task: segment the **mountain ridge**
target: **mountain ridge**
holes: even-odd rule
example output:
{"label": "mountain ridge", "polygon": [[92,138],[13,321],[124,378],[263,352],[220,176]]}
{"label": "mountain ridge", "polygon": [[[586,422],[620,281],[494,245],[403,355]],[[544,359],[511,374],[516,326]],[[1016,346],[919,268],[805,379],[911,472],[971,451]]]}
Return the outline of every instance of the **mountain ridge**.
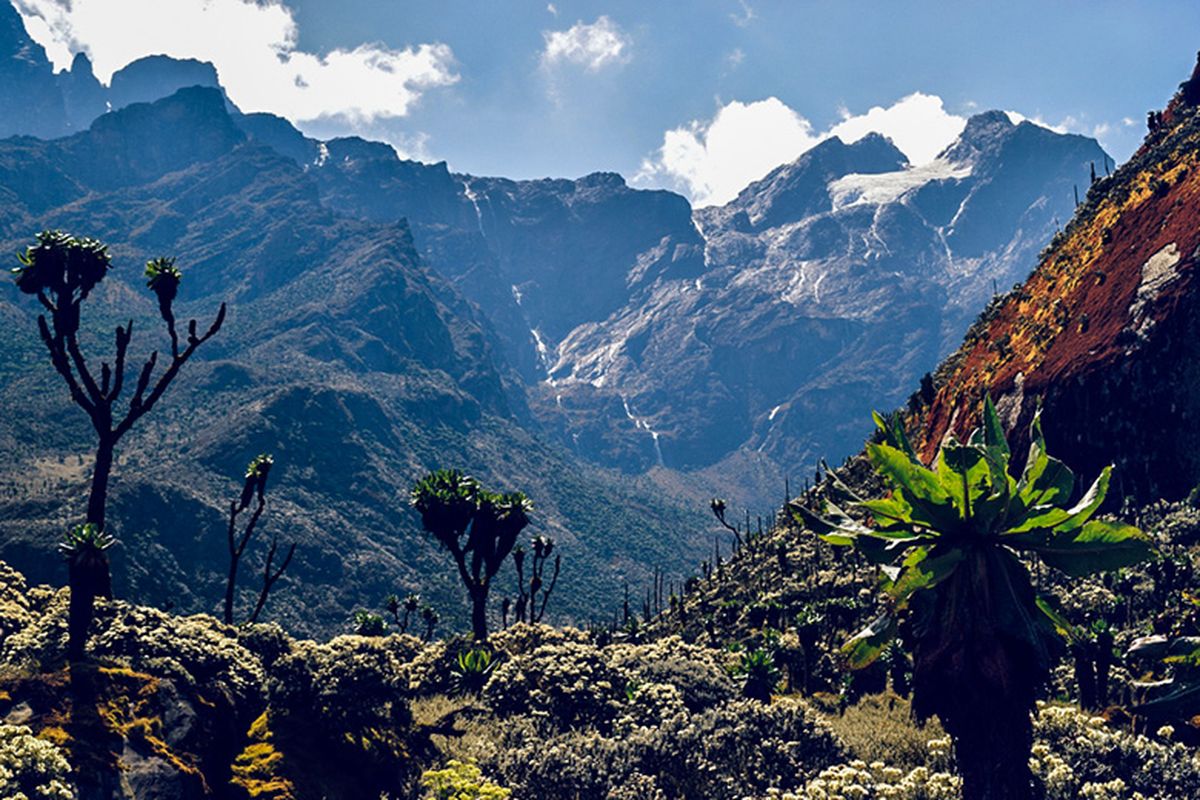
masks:
{"label": "mountain ridge", "polygon": [[[114,475],[109,514],[123,546],[113,557],[117,592],[192,610],[209,609],[220,594],[222,551],[213,533],[223,530],[221,505],[247,460],[263,451],[278,456],[265,532],[298,541],[297,555],[272,611],[299,631],[337,631],[355,607],[376,604],[387,592],[423,591],[449,621],[465,610],[444,555],[423,539],[404,492],[426,469],[457,464],[497,487],[526,490],[539,503],[532,530],[557,537],[575,587],[557,608],[567,618],[593,613],[628,580],[639,581],[651,563],[665,564],[704,547],[679,504],[640,485],[583,465],[521,424],[523,394],[479,313],[445,281],[422,264],[405,221],[372,222],[340,216],[322,204],[314,177],[289,159],[239,133],[217,89],[191,88],[151,105],[135,105],[103,117],[87,132],[50,142],[22,139],[0,141],[0,165],[21,162],[24,179],[44,165],[73,188],[59,199],[0,217],[0,242],[15,251],[41,228],[64,228],[108,241],[118,267],[88,302],[87,353],[108,351],[104,327],[133,316],[138,330],[129,357],[144,357],[162,323],[126,265],[173,252],[186,275],[176,313],[207,318],[221,299],[231,303],[227,324],[130,439]],[[12,497],[0,514],[0,550],[39,581],[61,579],[54,543],[85,495],[88,430],[44,359],[28,301],[9,284],[0,293],[0,307],[17,332],[1,364],[5,408],[31,407],[29,417],[0,425],[4,450],[3,483]],[[674,520],[660,541],[636,542],[653,520]],[[139,134],[172,122],[178,135],[166,143]],[[4,196],[20,197],[22,186],[0,169]]]}

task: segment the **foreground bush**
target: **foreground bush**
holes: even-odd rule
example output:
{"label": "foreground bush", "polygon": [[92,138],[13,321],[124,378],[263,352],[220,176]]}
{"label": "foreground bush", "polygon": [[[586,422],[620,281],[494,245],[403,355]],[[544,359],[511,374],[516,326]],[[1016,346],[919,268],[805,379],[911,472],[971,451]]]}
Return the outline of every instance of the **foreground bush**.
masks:
{"label": "foreground bush", "polygon": [[30,728],[23,726],[0,724],[0,797],[16,800],[74,800],[69,764],[59,748],[45,740],[34,736]]}
{"label": "foreground bush", "polygon": [[510,790],[501,787],[484,778],[479,768],[471,764],[452,759],[447,764],[445,768],[440,770],[428,770],[421,776],[421,786],[426,789],[428,800],[504,800],[511,794]]}

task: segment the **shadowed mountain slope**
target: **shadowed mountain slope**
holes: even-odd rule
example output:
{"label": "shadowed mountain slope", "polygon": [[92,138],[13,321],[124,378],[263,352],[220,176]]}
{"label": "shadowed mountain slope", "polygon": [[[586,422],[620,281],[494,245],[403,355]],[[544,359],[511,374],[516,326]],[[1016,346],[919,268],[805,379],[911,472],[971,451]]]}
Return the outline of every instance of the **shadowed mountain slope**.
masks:
{"label": "shadowed mountain slope", "polygon": [[[112,245],[116,269],[85,306],[87,352],[97,359],[112,348],[107,330],[130,315],[136,320],[131,360],[163,344],[156,309],[142,286],[139,265],[155,255],[176,254],[185,273],[178,314],[208,319],[223,299],[231,308],[226,326],[183,372],[163,403],[124,441],[111,498],[110,520],[122,544],[114,556],[117,591],[145,602],[194,610],[214,608],[223,584],[224,513],[246,461],[259,452],[275,453],[271,503],[257,552],[248,555],[245,586],[250,591],[269,537],[298,542],[296,559],[270,610],[302,631],[335,630],[356,606],[376,606],[387,592],[421,591],[451,620],[464,609],[448,558],[425,540],[407,503],[406,488],[427,469],[455,465],[470,469],[491,486],[524,489],[538,505],[532,530],[556,536],[564,554],[564,578],[551,612],[583,617],[615,601],[624,576],[639,582],[651,564],[672,562],[701,547],[687,538],[688,523],[668,499],[580,462],[530,428],[519,378],[497,350],[492,328],[457,291],[422,265],[405,223],[348,219],[321,205],[318,185],[297,163],[247,139],[230,118],[220,91],[193,87],[152,105],[138,104],[101,118],[86,132],[50,143],[21,138],[0,143],[0,246],[13,253],[42,228],[55,227],[101,238]],[[0,312],[12,334],[0,360],[0,403],[16,412],[0,423],[5,502],[0,513],[0,552],[40,581],[62,579],[54,544],[63,528],[78,517],[90,468],[90,431],[48,363],[36,338],[35,305],[9,285],[0,290]],[[503,572],[496,603],[514,578]]]}

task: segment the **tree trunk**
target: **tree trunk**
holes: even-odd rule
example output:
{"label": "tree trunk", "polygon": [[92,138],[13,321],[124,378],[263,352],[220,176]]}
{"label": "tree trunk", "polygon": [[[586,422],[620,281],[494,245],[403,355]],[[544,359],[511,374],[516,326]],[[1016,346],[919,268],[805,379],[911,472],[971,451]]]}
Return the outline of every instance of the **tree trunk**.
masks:
{"label": "tree trunk", "polygon": [[1074,668],[1079,694],[1079,703],[1083,710],[1093,710],[1098,707],[1098,700],[1096,674],[1090,649],[1086,644],[1078,644],[1073,647]]}
{"label": "tree trunk", "polygon": [[472,608],[472,627],[474,639],[481,642],[487,639],[487,625],[486,610],[487,592],[486,588],[473,588],[471,592]]}
{"label": "tree trunk", "polygon": [[105,514],[108,484],[113,461],[115,442],[102,435],[98,443],[97,448],[88,505],[86,522],[95,524],[99,530],[104,530],[105,524]]}
{"label": "tree trunk", "polygon": [[964,720],[942,720],[954,739],[956,760],[963,782],[962,800],[1033,800],[1033,777],[1029,765],[1033,734],[1032,718],[1028,710],[1017,703],[990,702],[984,700],[975,704]]}
{"label": "tree trunk", "polygon": [[94,615],[94,604],[96,597],[111,597],[111,582],[107,559],[101,554],[71,560],[68,565],[69,573],[70,593],[68,615],[68,657],[71,662],[83,660],[89,627]]}
{"label": "tree trunk", "polygon": [[223,616],[225,624],[229,625],[233,625],[233,610],[236,579],[238,568],[239,558],[235,556],[231,556],[224,602],[224,607]]}
{"label": "tree trunk", "polygon": [[85,581],[80,576],[81,568],[72,563],[69,567],[70,588],[68,628],[68,657],[71,662],[83,660],[88,630],[93,616],[95,595],[89,591]]}
{"label": "tree trunk", "polygon": [[[74,559],[68,564],[70,594],[68,614],[68,657],[73,662],[83,660],[89,625],[94,615],[94,603],[97,596],[111,597],[111,578],[107,557]],[[107,487],[113,461],[114,443],[109,437],[101,435],[97,448],[91,490],[89,497],[86,521],[96,525],[98,530],[104,530]]]}

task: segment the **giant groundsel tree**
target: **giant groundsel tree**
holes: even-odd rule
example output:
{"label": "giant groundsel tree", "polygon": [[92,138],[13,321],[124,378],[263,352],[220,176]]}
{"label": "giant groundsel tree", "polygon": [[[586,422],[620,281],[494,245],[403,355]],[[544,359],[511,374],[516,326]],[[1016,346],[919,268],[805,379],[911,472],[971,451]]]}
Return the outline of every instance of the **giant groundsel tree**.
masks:
{"label": "giant groundsel tree", "polygon": [[[21,292],[36,296],[46,313],[38,316],[38,328],[53,365],[66,384],[73,402],[86,412],[98,438],[86,514],[85,526],[69,534],[63,544],[71,567],[70,652],[75,659],[83,655],[83,642],[74,637],[85,636],[92,615],[94,595],[109,595],[108,561],[105,552],[112,538],[104,536],[108,485],[118,441],[157,403],[180,370],[202,344],[217,333],[225,319],[224,303],[206,332],[198,335],[196,320],[191,320],[183,343],[176,328],[173,305],[182,276],[172,259],[156,259],[146,264],[147,287],[154,293],[170,339],[170,356],[163,370],[155,374],[159,361],[158,350],[151,353],[138,372],[127,406],[122,410],[118,406],[126,387],[127,353],[133,332],[133,321],[116,328],[113,361],[101,361],[98,371],[85,357],[80,344],[80,306],[111,269],[111,257],[105,245],[95,239],[74,237],[60,231],[44,231],[36,236],[36,243],[19,255],[19,265],[12,271]],[[89,575],[85,583],[76,580],[76,573]],[[76,561],[87,564],[87,570],[76,570]]]}
{"label": "giant groundsel tree", "polygon": [[520,533],[528,523],[532,504],[522,492],[499,494],[484,489],[477,480],[456,470],[439,470],[428,475],[414,486],[411,493],[411,503],[421,515],[423,527],[453,558],[472,605],[472,630],[476,641],[487,638],[487,600],[493,579],[512,550]]}
{"label": "giant groundsel tree", "polygon": [[843,484],[835,484],[835,494],[848,498],[853,515],[829,500],[816,510],[794,502],[791,507],[798,519],[831,545],[853,547],[882,569],[886,607],[882,614],[846,644],[843,652],[851,668],[861,668],[875,661],[894,638],[900,636],[913,654],[913,707],[919,717],[937,716],[955,741],[965,800],[1031,798],[1033,789],[1029,763],[1035,695],[1048,678],[1054,654],[1071,628],[1034,589],[1026,561],[1035,557],[1072,577],[1133,565],[1153,554],[1147,537],[1130,525],[1093,518],[1105,498],[1112,469],[1107,467],[1074,505],[1068,505],[1075,491],[1075,477],[1064,463],[1048,455],[1038,419],[1033,420],[1029,453],[1020,474],[1010,473],[1010,451],[991,399],[985,399],[982,426],[963,444],[951,438],[942,445],[933,468],[920,463],[897,416],[888,422],[876,415],[883,441],[867,444],[867,456],[876,471],[892,492],[881,499],[863,499]]}

